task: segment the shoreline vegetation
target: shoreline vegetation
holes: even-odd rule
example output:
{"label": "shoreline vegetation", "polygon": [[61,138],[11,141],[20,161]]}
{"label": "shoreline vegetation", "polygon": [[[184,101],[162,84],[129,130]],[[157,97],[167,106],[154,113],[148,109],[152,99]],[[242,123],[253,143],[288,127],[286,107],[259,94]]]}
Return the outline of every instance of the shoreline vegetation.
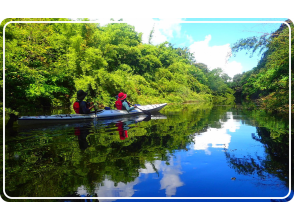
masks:
{"label": "shoreline vegetation", "polygon": [[[259,37],[252,37],[244,39],[241,39],[233,45],[232,49],[233,55],[242,50],[250,52],[250,56],[257,52],[262,55],[261,59],[256,67],[249,71],[234,75],[230,88],[234,89],[236,99],[242,99],[248,101],[253,101],[255,104],[260,106],[259,108],[271,113],[285,114],[289,114],[289,86],[290,72],[293,79],[293,63],[294,58],[293,54],[294,42],[293,22],[289,19],[285,21],[289,26],[283,23],[281,25],[274,33],[265,33]],[[289,41],[291,41],[291,70],[289,70]],[[291,113],[294,113],[294,107],[293,100],[291,100]],[[291,83],[291,97],[293,97],[293,80],[292,79]],[[290,33],[291,30],[291,39],[289,39]]]}
{"label": "shoreline vegetation", "polygon": [[[289,45],[289,28],[284,24],[274,33],[252,38],[242,39],[233,46],[233,54],[241,50],[245,50],[255,52],[259,50],[264,53],[257,67],[250,71],[235,75],[232,80],[221,68],[209,70],[205,64],[197,62],[188,48],[175,48],[169,41],[156,45],[142,43],[142,34],[135,31],[133,26],[123,23],[111,23],[101,27],[98,23],[9,23],[5,29],[5,93],[6,97],[5,114],[22,112],[27,109],[70,108],[73,114],[72,104],[76,98],[76,92],[81,89],[89,93],[86,99],[94,101],[97,107],[109,106],[113,108],[115,97],[120,91],[128,94],[128,100],[133,103],[145,104],[166,103],[205,103],[225,105],[233,105],[242,102],[249,102],[250,108],[260,108],[272,113],[289,114]],[[4,25],[11,21],[71,21],[68,19],[5,19],[1,24],[1,53],[3,57],[3,37]],[[293,25],[291,21],[287,20],[291,27],[293,49]],[[1,76],[1,91],[3,91],[3,76]],[[3,112],[3,103],[0,102],[0,111]],[[1,70],[3,73],[3,62],[1,58]],[[149,43],[152,38],[152,30],[149,37]],[[291,54],[293,67],[293,54]]]}

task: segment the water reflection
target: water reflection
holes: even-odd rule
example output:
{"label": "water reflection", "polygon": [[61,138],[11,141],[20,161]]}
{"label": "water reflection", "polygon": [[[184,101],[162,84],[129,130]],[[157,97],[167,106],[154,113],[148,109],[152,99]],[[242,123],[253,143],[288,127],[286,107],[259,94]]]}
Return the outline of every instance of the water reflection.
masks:
{"label": "water reflection", "polygon": [[165,193],[167,197],[175,196],[177,188],[182,186],[185,184],[181,181],[180,176],[180,174],[182,174],[180,162],[179,164],[179,160],[175,165],[173,160],[174,159],[170,160],[170,165],[168,166],[166,165],[161,168],[163,177],[162,178],[160,181],[160,186],[161,184],[160,190],[165,189]]}
{"label": "water reflection", "polygon": [[[31,197],[38,196],[63,197],[67,195],[109,197],[175,197],[244,196],[283,196],[287,190],[288,184],[289,159],[286,127],[282,129],[284,122],[275,121],[271,118],[264,120],[265,116],[256,114],[252,112],[239,112],[228,107],[210,108],[200,108],[196,105],[186,105],[177,110],[175,106],[161,115],[151,116],[143,115],[132,118],[123,118],[58,125],[44,125],[40,128],[31,126],[27,128],[16,127],[16,135],[6,134],[6,193],[10,196],[18,197],[25,196]],[[274,182],[269,189],[264,186],[271,180]],[[263,127],[255,127],[261,123]],[[264,121],[269,122],[265,126]],[[236,180],[232,181],[233,176]]]}
{"label": "water reflection", "polygon": [[161,116],[158,112],[157,116],[145,115],[141,115],[139,116],[126,119],[117,119],[115,124],[117,128],[119,135],[119,136],[121,140],[126,140],[124,139],[128,138],[128,130],[130,129],[130,125],[133,124],[135,124],[141,121],[148,121],[152,119],[157,119],[161,118],[162,119],[166,119],[166,116],[162,115]]}
{"label": "water reflection", "polygon": [[[184,182],[181,181],[180,176],[182,174],[180,162],[179,160],[175,161],[172,157],[168,164],[167,164],[159,160],[154,161],[153,163],[147,162],[144,168],[139,169],[140,175],[134,181],[127,183],[120,182],[116,183],[113,181],[106,178],[102,183],[96,185],[94,193],[100,196],[98,197],[131,197],[135,195],[135,192],[141,189],[135,189],[137,185],[147,180],[149,174],[155,174],[156,172],[160,185],[158,190],[163,190],[167,197],[175,196],[177,188],[183,186]],[[82,185],[82,186],[78,187],[77,192],[78,196],[85,196],[90,194],[86,187]],[[100,200],[103,201],[114,201],[117,199],[108,199],[106,200]]]}
{"label": "water reflection", "polygon": [[206,132],[198,133],[197,132],[194,136],[194,144],[193,146],[194,150],[204,150],[206,155],[211,155],[211,151],[207,149],[210,148],[223,148],[228,149],[231,141],[231,137],[232,137],[228,132],[228,131],[232,132],[236,132],[236,130],[240,129],[241,124],[240,120],[234,120],[232,112],[227,112],[226,115],[226,119],[219,119],[218,124],[219,122],[220,128],[215,128],[211,127],[207,128]]}
{"label": "water reflection", "polygon": [[90,128],[86,126],[81,126],[83,127],[74,127],[74,133],[76,137],[77,135],[79,144],[81,150],[83,151],[89,147],[88,140],[87,142],[87,137],[90,133]]}

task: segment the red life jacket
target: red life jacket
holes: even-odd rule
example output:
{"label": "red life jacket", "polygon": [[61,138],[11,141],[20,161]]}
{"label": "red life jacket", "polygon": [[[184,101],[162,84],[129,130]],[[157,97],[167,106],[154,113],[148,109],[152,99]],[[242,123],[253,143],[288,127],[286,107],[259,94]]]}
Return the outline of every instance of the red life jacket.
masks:
{"label": "red life jacket", "polygon": [[125,108],[120,100],[117,100],[115,103],[116,108],[119,110],[126,110],[126,108]]}
{"label": "red life jacket", "polygon": [[[83,111],[80,106],[80,102],[82,101],[76,101],[73,105],[74,110],[76,113],[77,114],[86,114],[84,113],[83,112]],[[89,108],[90,104],[91,103],[86,103],[86,107]]]}
{"label": "red life jacket", "polygon": [[76,101],[73,105],[74,110],[76,113],[77,114],[81,113],[80,112],[80,102]]}
{"label": "red life jacket", "polygon": [[121,140],[125,140],[123,139],[128,138],[128,131],[126,130],[124,130],[123,126],[123,122],[119,122],[115,125],[119,128],[117,130],[119,131],[119,135]]}

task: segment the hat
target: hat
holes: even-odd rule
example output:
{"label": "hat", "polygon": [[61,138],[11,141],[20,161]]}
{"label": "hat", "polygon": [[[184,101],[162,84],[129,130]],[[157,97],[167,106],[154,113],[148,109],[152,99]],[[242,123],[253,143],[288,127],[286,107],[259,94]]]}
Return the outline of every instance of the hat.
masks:
{"label": "hat", "polygon": [[121,92],[121,93],[118,94],[118,99],[116,100],[122,100],[126,99],[127,95],[128,94],[125,94]]}
{"label": "hat", "polygon": [[87,94],[87,93],[82,90],[79,90],[77,93],[77,99],[81,101],[84,99]]}

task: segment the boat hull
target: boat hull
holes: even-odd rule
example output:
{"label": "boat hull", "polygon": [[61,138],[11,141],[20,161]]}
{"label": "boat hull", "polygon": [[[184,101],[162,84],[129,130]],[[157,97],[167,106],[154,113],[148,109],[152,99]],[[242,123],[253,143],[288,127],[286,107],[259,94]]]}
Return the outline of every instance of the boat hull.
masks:
{"label": "boat hull", "polygon": [[84,114],[67,114],[51,115],[29,116],[23,116],[18,119],[18,124],[38,123],[43,122],[50,122],[54,123],[59,122],[74,122],[95,119],[95,118],[100,119],[114,118],[127,117],[131,117],[134,115],[150,113],[154,113],[159,111],[168,104],[165,103],[163,104],[159,104],[149,105],[139,106],[140,109],[137,108],[129,112],[125,110],[101,110],[96,113]]}
{"label": "boat hull", "polygon": [[102,111],[97,113],[97,118],[106,118],[119,117],[130,116],[138,114],[145,114],[145,112],[150,113],[158,112],[159,111],[168,104],[165,103],[163,104],[159,104],[149,105],[139,106],[140,109],[137,108],[129,112],[125,110],[102,110]]}

